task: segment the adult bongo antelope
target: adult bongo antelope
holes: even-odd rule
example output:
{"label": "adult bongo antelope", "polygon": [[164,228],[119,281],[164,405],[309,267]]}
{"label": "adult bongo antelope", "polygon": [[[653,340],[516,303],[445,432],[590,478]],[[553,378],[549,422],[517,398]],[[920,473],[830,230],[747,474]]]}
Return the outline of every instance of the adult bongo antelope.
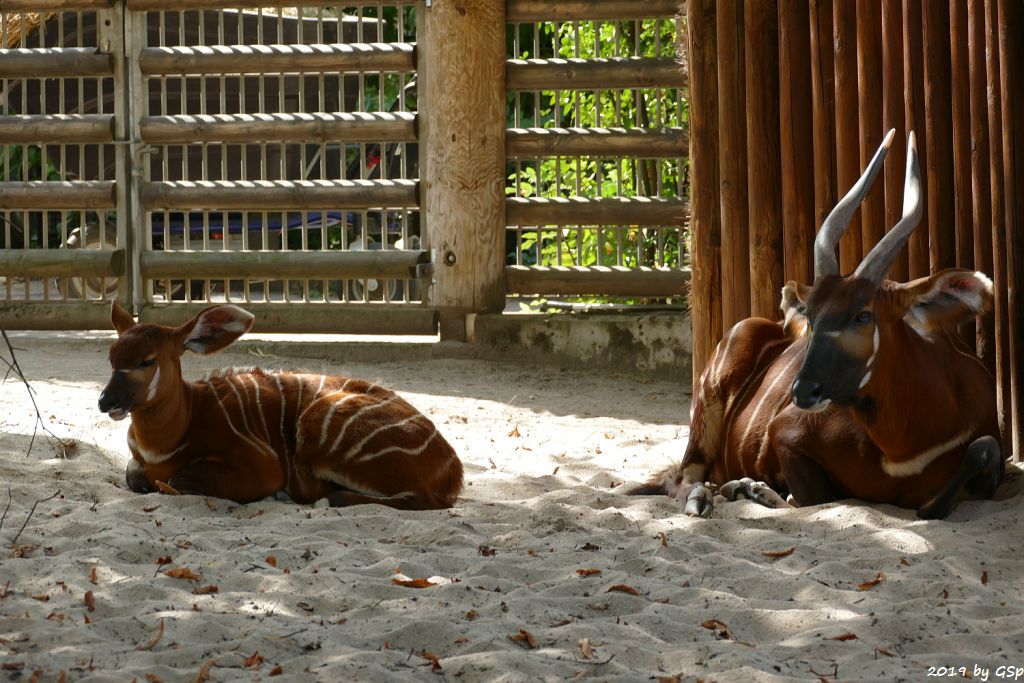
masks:
{"label": "adult bongo antelope", "polygon": [[991,309],[992,283],[984,274],[953,268],[903,284],[883,279],[921,217],[920,184],[914,134],[909,136],[903,216],[848,277],[840,276],[834,250],[881,167],[895,131],[890,131],[863,175],[825,220],[815,240],[815,279],[812,287],[788,282],[782,292],[783,323],[753,317],[736,324],[721,340],[702,374],[693,404],[690,438],[683,459],[631,493],[666,493],[684,503],[687,514],[709,515],[712,498],[706,482],[717,485],[727,498],[748,497],[770,506],[788,505],[775,491],[788,492],[795,505],[812,505],[849,497],[916,509],[921,518],[945,518],[962,492],[990,498],[1002,478],[1003,464],[999,445],[994,383],[981,361],[958,339],[957,326]]}
{"label": "adult bongo antelope", "polygon": [[115,302],[112,306],[112,322],[119,335],[108,354],[114,372],[99,399],[99,409],[118,421],[131,414],[128,443],[132,456],[126,471],[127,486],[135,492],[152,492],[165,483],[175,490],[249,502],[284,491],[296,503],[310,503],[325,497],[331,505],[378,503],[401,509],[431,509],[451,507],[463,486],[463,468],[458,456],[428,418],[390,390],[364,381],[324,375],[267,372],[257,369],[232,369],[216,371],[197,383],[182,380],[180,357],[186,349],[207,355],[225,348],[251,328],[255,316],[233,305],[213,305],[178,327],[138,324]]}

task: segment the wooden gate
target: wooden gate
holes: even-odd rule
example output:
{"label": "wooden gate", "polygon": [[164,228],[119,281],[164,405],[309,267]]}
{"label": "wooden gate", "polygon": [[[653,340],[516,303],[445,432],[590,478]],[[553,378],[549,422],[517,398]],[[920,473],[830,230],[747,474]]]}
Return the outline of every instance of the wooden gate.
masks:
{"label": "wooden gate", "polygon": [[[1005,449],[1020,458],[1024,441],[1024,300],[1019,291],[1024,278],[1024,81],[1018,76],[1024,61],[1024,6],[1017,0],[952,0],[946,3],[916,0],[746,0],[690,0],[687,10],[691,113],[694,377],[698,377],[723,330],[748,315],[778,318],[778,294],[785,280],[811,281],[814,232],[836,201],[851,186],[888,128],[898,130],[897,141],[916,130],[925,182],[925,219],[889,276],[900,281],[952,266],[975,268],[993,276],[997,296],[994,320],[978,328],[978,350],[997,378]],[[884,181],[874,188],[840,244],[840,268],[847,273],[898,219],[901,209],[905,145],[897,142],[886,159]]]}

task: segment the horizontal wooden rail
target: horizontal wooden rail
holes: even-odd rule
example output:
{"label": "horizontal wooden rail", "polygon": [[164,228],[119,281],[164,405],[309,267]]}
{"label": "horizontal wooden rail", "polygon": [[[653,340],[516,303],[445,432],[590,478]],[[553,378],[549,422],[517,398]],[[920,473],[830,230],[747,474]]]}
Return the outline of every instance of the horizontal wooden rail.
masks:
{"label": "horizontal wooden rail", "polygon": [[9,143],[38,143],[55,144],[104,143],[113,141],[113,116],[108,114],[71,115],[63,114],[45,114],[43,115],[18,115],[0,116],[0,144]]}
{"label": "horizontal wooden rail", "polygon": [[690,270],[678,268],[635,268],[599,266],[573,267],[506,266],[506,290],[509,294],[532,295],[590,295],[644,297],[663,297],[684,295],[690,278]]}
{"label": "horizontal wooden rail", "polygon": [[0,209],[116,209],[115,186],[114,181],[29,181],[27,182],[0,182]]}
{"label": "horizontal wooden rail", "polygon": [[680,157],[688,154],[688,135],[684,128],[641,129],[637,128],[514,128],[507,131],[506,140],[506,155],[511,157],[582,156],[607,157],[628,156],[642,158]]}
{"label": "horizontal wooden rail", "polygon": [[99,52],[96,48],[70,48],[0,49],[0,78],[14,79],[23,78],[63,78],[113,75],[114,63],[113,55]]}
{"label": "horizontal wooden rail", "polygon": [[[286,303],[242,303],[242,307],[256,316],[253,332],[354,334],[367,335],[389,335],[410,334],[433,335],[437,333],[437,314],[435,310],[416,305],[305,303],[300,306]],[[205,308],[210,304],[173,304],[144,306],[139,321],[170,325],[179,325]]]}
{"label": "horizontal wooden rail", "polygon": [[[224,8],[226,0],[127,0],[127,9],[153,11],[191,9],[207,9],[214,10]],[[231,8],[248,9],[261,9],[307,7],[323,7],[329,3],[324,0],[231,0],[227,3]],[[388,0],[387,5],[414,5],[418,0]]]}
{"label": "horizontal wooden rail", "polygon": [[[146,143],[159,144],[215,142],[315,142],[340,141],[349,142],[416,141],[416,114],[401,112],[381,113],[303,113],[192,115],[158,116],[144,117],[141,122],[141,136]],[[0,127],[0,141],[4,131]]]}
{"label": "horizontal wooden rail", "polygon": [[673,17],[680,12],[680,0],[646,0],[642,2],[635,0],[560,0],[556,2],[549,0],[507,0],[506,10],[507,22],[567,21],[600,20],[604,19],[635,20],[659,17]]}
{"label": "horizontal wooden rail", "polygon": [[428,262],[429,252],[413,250],[382,250],[338,251],[250,251],[242,252],[220,251],[146,251],[141,254],[141,269],[144,277],[156,279],[175,278],[221,279],[238,278],[291,279],[320,279],[327,280],[372,278],[403,279],[414,277],[416,265]]}
{"label": "horizontal wooden rail", "polygon": [[144,75],[276,73],[327,72],[408,72],[416,70],[415,45],[408,43],[339,43],[335,44],[281,45],[231,45],[176,47],[152,47],[142,49],[139,60],[141,70]]}
{"label": "horizontal wooden rail", "polygon": [[117,277],[124,273],[125,265],[125,250],[75,249],[13,249],[0,251],[0,275],[26,275],[34,277]]}
{"label": "horizontal wooden rail", "polygon": [[80,302],[5,301],[0,303],[0,319],[7,330],[86,330],[95,329],[110,330],[110,301]]}
{"label": "horizontal wooden rail", "polygon": [[581,225],[682,225],[688,210],[688,202],[679,198],[620,197],[602,198],[571,197],[567,198],[523,198],[511,197],[506,200],[506,224],[512,226]]}
{"label": "horizontal wooden rail", "polygon": [[511,90],[575,90],[666,87],[686,88],[687,80],[683,67],[671,58],[651,58],[629,57],[622,58],[564,59],[560,58],[550,59],[510,60],[506,61],[506,87]]}
{"label": "horizontal wooden rail", "polygon": [[147,210],[170,209],[207,209],[272,210],[334,208],[341,209],[388,208],[418,207],[418,183],[410,180],[336,180],[332,181],[202,181],[148,182],[143,187],[142,194],[143,204]]}
{"label": "horizontal wooden rail", "polygon": [[0,12],[53,12],[71,10],[95,10],[110,9],[113,5],[113,0],[3,0],[0,4]]}

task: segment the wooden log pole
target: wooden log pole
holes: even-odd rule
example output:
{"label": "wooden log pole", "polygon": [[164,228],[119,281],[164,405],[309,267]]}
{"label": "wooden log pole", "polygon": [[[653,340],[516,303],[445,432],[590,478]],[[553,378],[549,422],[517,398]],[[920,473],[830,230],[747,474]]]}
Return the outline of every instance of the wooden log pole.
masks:
{"label": "wooden log pole", "polygon": [[835,72],[833,42],[833,23],[832,2],[828,0],[809,0],[812,108],[812,137],[814,161],[814,230],[818,230],[837,202],[836,178],[837,166],[835,128],[836,123],[835,100]]}
{"label": "wooden log pole", "polygon": [[115,192],[115,183],[111,181],[13,181],[0,183],[0,209],[116,209]]}
{"label": "wooden log pole", "polygon": [[147,47],[140,51],[139,66],[144,75],[181,75],[334,72],[410,72],[416,69],[415,45],[406,43],[340,43],[334,44],[197,46],[191,47]]}
{"label": "wooden log pole", "polygon": [[997,409],[999,413],[1002,441],[1005,451],[1012,447],[1012,436],[1017,421],[1012,411],[1010,361],[1011,352],[1009,339],[1007,270],[1003,151],[1003,128],[999,45],[996,34],[999,25],[998,8],[995,0],[986,0],[984,7],[984,25],[987,85],[987,102],[990,155],[991,224],[993,251],[993,271],[996,353]]}
{"label": "wooden log pole", "polygon": [[[858,119],[860,147],[859,168],[865,169],[883,138],[882,121],[882,80],[881,7],[878,0],[856,0],[857,33],[857,55]],[[868,194],[861,206],[862,249],[865,254],[873,248],[885,234],[885,187],[880,178]]]}
{"label": "wooden log pole", "polygon": [[[984,0],[969,0],[967,8],[970,137],[969,160],[972,199],[973,267],[993,278],[992,220],[990,176],[990,148],[986,94],[987,87],[985,57]],[[989,314],[978,320],[976,331],[976,350],[990,372],[996,377],[995,346],[995,327],[994,316]]]}
{"label": "wooden log pole", "polygon": [[925,91],[925,100],[927,163],[922,160],[927,182],[926,200],[928,204],[929,265],[932,272],[956,265],[956,229],[954,217],[954,206],[952,123],[949,7],[936,2],[924,2],[922,6]]}
{"label": "wooden log pole", "polygon": [[951,2],[949,6],[952,128],[955,247],[955,263],[957,267],[974,268],[973,239],[972,183],[971,152],[970,86],[968,43],[968,5],[964,2]]}
{"label": "wooden log pole", "polygon": [[[908,131],[915,131],[918,139],[918,155],[920,168],[927,169],[929,150],[926,140],[923,51],[921,24],[922,20],[921,0],[903,0],[904,98],[905,125]],[[918,229],[913,231],[908,241],[909,278],[918,278],[929,274],[928,229]],[[931,217],[927,201],[928,190],[927,183],[922,183],[922,199],[923,213],[921,221],[922,228],[930,223]]]}
{"label": "wooden log pole", "polygon": [[687,156],[689,143],[687,131],[683,128],[663,128],[659,129],[633,128],[514,128],[507,130],[506,143],[506,153],[508,157],[590,156],[597,157],[675,158]]}
{"label": "wooden log pole", "polygon": [[602,266],[577,267],[505,266],[507,289],[509,294],[534,295],[596,295],[653,298],[675,297],[685,289],[690,280],[690,272],[680,268],[665,268]]}
{"label": "wooden log pole", "polygon": [[506,224],[539,226],[571,224],[589,226],[614,225],[630,225],[653,226],[678,225],[684,221],[687,204],[683,198],[629,197],[607,197],[595,198],[574,196],[534,198],[510,197],[506,199]]}
{"label": "wooden log pole", "polygon": [[507,0],[508,22],[564,21],[584,21],[616,19],[621,20],[635,20],[674,16],[679,10],[679,0],[649,0],[639,3],[634,0],[562,0],[555,2],[548,0]]}
{"label": "wooden log pole", "polygon": [[48,145],[91,143],[105,143],[113,140],[113,116],[108,114],[75,115],[57,114],[44,114],[40,115],[7,115],[0,117],[0,140],[4,143],[44,143]]}
{"label": "wooden log pole", "polygon": [[[833,9],[833,34],[835,49],[835,87],[837,183],[838,197],[845,195],[861,175],[858,105],[857,50],[856,40],[857,28],[857,6],[855,2],[837,2]],[[853,272],[863,255],[863,244],[860,211],[854,216],[840,242],[839,251],[840,273],[847,274]]]}
{"label": "wooden log pole", "polygon": [[814,201],[814,149],[808,135],[813,126],[812,115],[809,15],[808,5],[805,0],[779,0],[778,15],[779,26],[780,138],[782,189],[782,208],[784,235],[784,279],[809,284],[813,279]]}
{"label": "wooden log pole", "polygon": [[[882,34],[882,130],[896,129],[897,139],[886,156],[883,180],[885,188],[885,230],[891,230],[902,216],[903,190],[905,175],[906,141],[909,135],[905,125],[904,108],[904,96],[902,6],[901,0],[882,0],[881,24]],[[909,280],[907,247],[896,258],[888,276],[899,283]]]}
{"label": "wooden log pole", "polygon": [[673,58],[618,57],[614,58],[563,58],[516,60],[509,60],[506,67],[507,87],[512,90],[562,90],[571,84],[572,89],[665,88],[686,88],[687,77]]}
{"label": "wooden log pole", "polygon": [[114,69],[114,55],[99,52],[94,48],[70,48],[50,48],[28,49],[20,48],[0,49],[0,79],[52,78],[112,76]]}
{"label": "wooden log pole", "polygon": [[425,295],[429,305],[441,308],[441,338],[466,339],[465,314],[502,311],[505,299],[505,97],[505,0],[480,0],[470,3],[459,0],[436,0],[428,7],[421,7],[419,109],[426,113],[420,120],[421,172],[424,188],[422,210],[427,247],[437,250],[436,280]]}
{"label": "wooden log pole", "polygon": [[747,190],[746,107],[743,14],[741,0],[720,0],[717,7],[718,91],[720,95],[719,118],[719,168],[721,219],[721,268],[724,281],[730,284],[722,290],[722,317],[723,331],[750,316],[750,265]]}
{"label": "wooden log pole", "polygon": [[719,196],[718,144],[717,34],[715,0],[690,0],[687,5],[687,60],[689,67],[691,145],[690,149],[691,219],[690,225],[691,247],[690,259],[692,272],[690,303],[693,332],[693,381],[696,388],[709,356],[722,335],[721,298],[721,268],[720,253],[721,231]]}
{"label": "wooden log pole", "polygon": [[783,225],[780,189],[782,185],[780,157],[778,13],[775,0],[752,0],[744,3],[745,54],[747,91],[748,200],[750,223],[751,297],[751,315],[773,319],[779,317],[779,298],[783,280]]}
{"label": "wooden log pole", "polygon": [[185,115],[153,116],[142,118],[140,128],[143,140],[151,144],[181,144],[207,142],[255,143],[260,142],[332,142],[340,140],[350,143],[389,141],[416,141],[416,115],[408,112],[395,112],[353,113],[324,113]]}
{"label": "wooden log pole", "polygon": [[1013,418],[1009,449],[1016,461],[1024,460],[1024,294],[1020,291],[1024,281],[1024,205],[1024,85],[1019,75],[1024,58],[1024,8],[1018,0],[998,0],[999,24],[996,34],[998,38],[1002,98],[1001,102],[1005,213],[1006,220],[1007,300],[1006,318],[1008,337],[1011,411]]}

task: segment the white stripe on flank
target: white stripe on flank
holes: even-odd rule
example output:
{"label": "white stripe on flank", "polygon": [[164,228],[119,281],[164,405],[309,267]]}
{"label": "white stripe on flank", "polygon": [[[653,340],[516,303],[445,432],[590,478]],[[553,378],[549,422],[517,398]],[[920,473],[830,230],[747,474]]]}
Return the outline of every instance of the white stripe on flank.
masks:
{"label": "white stripe on flank", "polygon": [[387,447],[376,452],[364,454],[353,462],[360,463],[367,462],[388,453],[395,452],[400,452],[409,455],[418,455],[422,453],[438,434],[436,426],[429,437],[425,439],[422,445],[417,448],[408,448],[397,446]]}
{"label": "white stripe on flank", "polygon": [[[227,410],[217,392],[214,384],[209,384],[210,388],[213,395],[224,416],[226,422],[231,431],[241,439],[254,447],[258,451],[264,451],[269,450],[265,444],[258,443],[252,439],[244,435],[236,428],[229,415]],[[276,456],[276,454],[270,448],[270,452]]]}
{"label": "white stripe on flank", "polygon": [[147,402],[151,401],[155,398],[160,378],[160,368],[158,365],[156,370],[148,388],[146,400]]}
{"label": "white stripe on flank", "polygon": [[271,440],[269,430],[261,401],[259,383],[254,375],[250,374],[249,377],[253,384],[255,391],[255,398],[257,410],[260,416],[263,427],[266,440],[269,446]]}
{"label": "white stripe on flank", "polygon": [[[325,445],[328,435],[331,420],[338,407],[350,399],[358,395],[356,394],[350,394],[339,401],[332,401],[323,419],[321,427],[321,435],[319,445],[321,448]],[[329,398],[339,393],[344,393],[347,387],[352,380],[350,379],[343,384],[341,388],[325,396],[324,398]]]}
{"label": "white stripe on flank", "polygon": [[[332,444],[328,452],[333,453],[338,448],[342,441],[349,425],[353,423],[358,417],[367,411],[383,407],[392,402],[398,399],[396,395],[381,402],[362,407],[353,413],[345,422]],[[347,453],[344,459],[349,458]]]}
{"label": "white stripe on flank", "polygon": [[286,399],[286,395],[279,375],[274,373],[273,377],[279,393],[281,409],[280,422],[280,430],[282,442],[282,448],[286,450],[287,448],[287,440],[285,434]]}
{"label": "white stripe on flank", "polygon": [[[342,458],[343,462],[349,460],[362,450],[365,445],[374,437],[383,431],[396,428],[417,419],[425,417],[418,413],[399,421],[386,424],[372,431],[357,444],[348,450]],[[356,462],[363,461],[362,456]]]}
{"label": "white stripe on flank", "polygon": [[950,451],[967,443],[973,432],[973,428],[969,428],[964,432],[945,442],[936,445],[910,458],[897,462],[890,461],[883,456],[881,466],[885,473],[891,477],[897,478],[913,476],[919,474],[938,457]]}
{"label": "white stripe on flank", "polygon": [[[238,375],[230,375],[225,378],[225,381],[235,394],[239,402],[239,411],[241,415],[244,428],[254,440],[259,440],[249,423],[247,414],[248,410],[248,393],[244,381]],[[242,392],[239,392],[234,381],[237,378],[241,384]],[[241,396],[243,391],[246,397]]]}

